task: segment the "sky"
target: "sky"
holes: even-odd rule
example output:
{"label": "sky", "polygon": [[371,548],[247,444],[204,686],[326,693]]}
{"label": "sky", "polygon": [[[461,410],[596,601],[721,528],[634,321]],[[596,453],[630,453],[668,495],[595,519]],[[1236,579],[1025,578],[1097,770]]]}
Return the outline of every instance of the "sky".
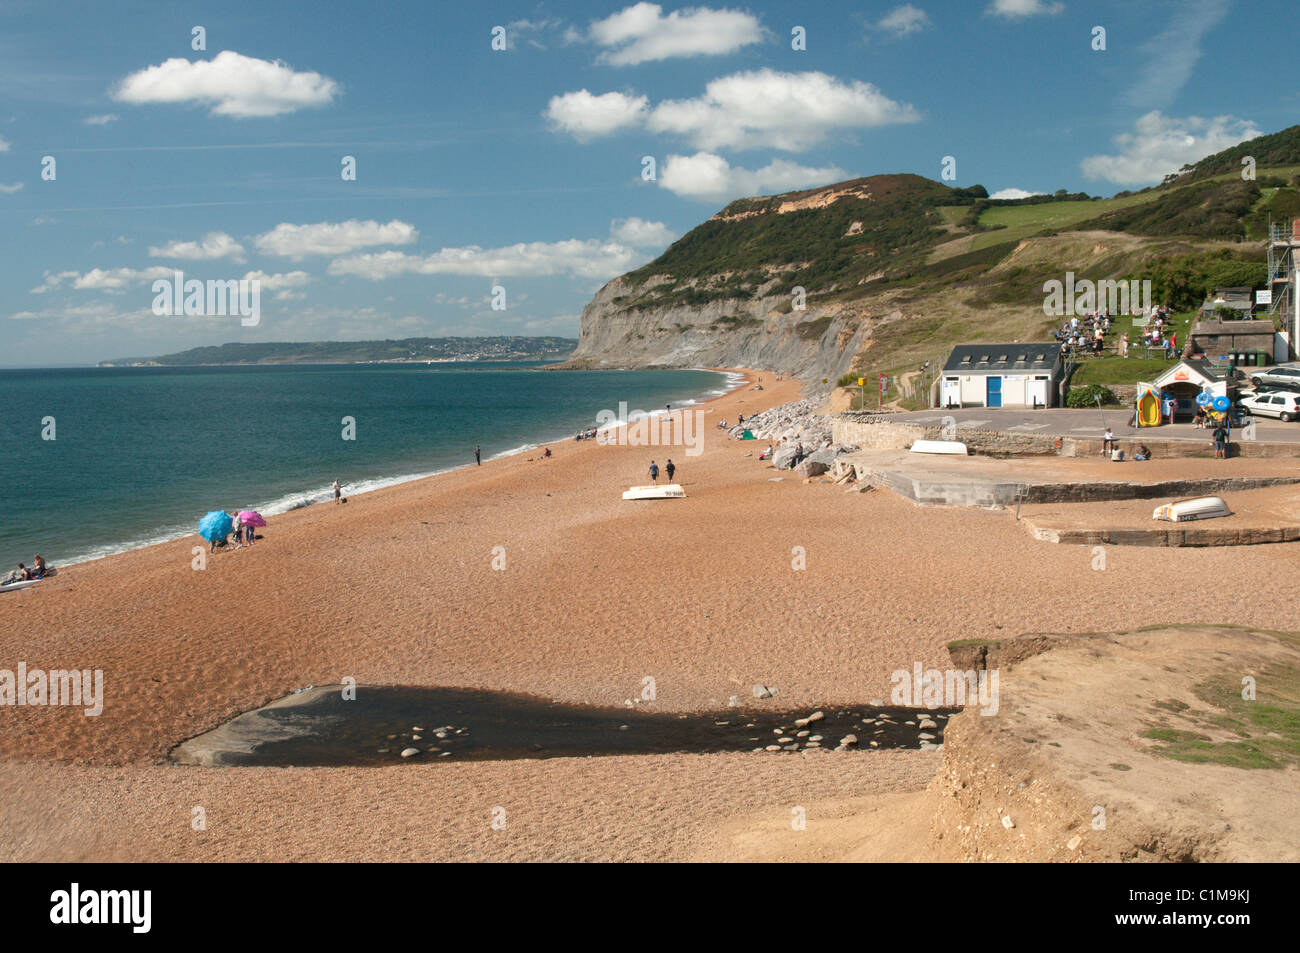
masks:
{"label": "sky", "polygon": [[[352,340],[447,335],[577,335],[581,309],[606,281],[651,259],[734,198],[810,187],[865,175],[906,171],[949,182],[1009,196],[1066,189],[1104,195],[1154,184],[1187,162],[1297,122],[1300,88],[1250,67],[1254,50],[1263,62],[1286,62],[1294,7],[1279,0],[988,0],[677,6],[666,4],[377,2],[68,3],[4,0],[0,16],[0,366],[54,366],[151,355],[230,341]],[[158,305],[157,280],[257,281],[257,322],[227,314],[176,314]]]}

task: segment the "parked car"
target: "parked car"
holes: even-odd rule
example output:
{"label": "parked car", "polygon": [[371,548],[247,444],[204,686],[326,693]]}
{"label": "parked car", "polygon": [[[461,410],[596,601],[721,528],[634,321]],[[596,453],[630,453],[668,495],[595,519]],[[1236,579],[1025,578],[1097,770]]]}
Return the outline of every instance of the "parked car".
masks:
{"label": "parked car", "polygon": [[1287,422],[1300,419],[1300,393],[1280,390],[1258,392],[1242,399],[1240,403],[1241,407],[1255,415],[1271,417],[1275,417]]}
{"label": "parked car", "polygon": [[1300,367],[1288,365],[1279,365],[1252,371],[1249,375],[1252,382],[1259,389],[1278,386],[1296,389],[1300,389]]}

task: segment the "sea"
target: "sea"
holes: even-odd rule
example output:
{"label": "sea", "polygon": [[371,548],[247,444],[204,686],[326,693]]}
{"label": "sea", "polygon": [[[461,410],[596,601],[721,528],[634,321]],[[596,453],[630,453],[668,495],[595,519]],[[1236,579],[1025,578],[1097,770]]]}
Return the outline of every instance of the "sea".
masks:
{"label": "sea", "polygon": [[121,367],[0,370],[0,567],[7,570],[39,553],[55,567],[190,535],[206,511],[253,509],[268,517],[327,500],[336,478],[349,496],[470,465],[479,444],[484,461],[571,439],[579,430],[598,426],[597,413],[628,407],[628,418],[708,400],[740,385],[740,376],[704,370],[623,370],[547,371],[539,363],[469,363],[191,367]]}

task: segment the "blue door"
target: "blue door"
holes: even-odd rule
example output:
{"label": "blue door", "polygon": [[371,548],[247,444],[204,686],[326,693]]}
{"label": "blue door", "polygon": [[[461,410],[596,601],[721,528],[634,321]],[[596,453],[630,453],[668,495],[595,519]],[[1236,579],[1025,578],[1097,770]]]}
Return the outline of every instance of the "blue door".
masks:
{"label": "blue door", "polygon": [[1000,408],[1002,405],[1002,377],[990,376],[987,379],[987,395],[986,406],[992,408]]}

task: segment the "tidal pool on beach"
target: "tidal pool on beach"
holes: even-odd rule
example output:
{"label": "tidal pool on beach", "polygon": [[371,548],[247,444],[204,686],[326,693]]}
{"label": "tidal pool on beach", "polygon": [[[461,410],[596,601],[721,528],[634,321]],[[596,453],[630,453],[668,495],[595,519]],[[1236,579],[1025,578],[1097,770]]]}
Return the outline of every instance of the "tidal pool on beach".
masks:
{"label": "tidal pool on beach", "polygon": [[[603,708],[565,704],[523,694],[461,689],[402,686],[360,686],[349,701],[342,685],[310,688],[239,716],[214,730],[179,745],[171,755],[176,763],[216,766],[358,766],[434,760],[455,761],[682,753],[756,752],[775,755],[837,748],[848,735],[856,736],[841,752],[930,747],[940,745],[948,718],[958,710],[834,705],[790,711],[735,707],[709,713],[655,712],[651,703],[637,708]],[[797,724],[820,711],[821,718]]]}

